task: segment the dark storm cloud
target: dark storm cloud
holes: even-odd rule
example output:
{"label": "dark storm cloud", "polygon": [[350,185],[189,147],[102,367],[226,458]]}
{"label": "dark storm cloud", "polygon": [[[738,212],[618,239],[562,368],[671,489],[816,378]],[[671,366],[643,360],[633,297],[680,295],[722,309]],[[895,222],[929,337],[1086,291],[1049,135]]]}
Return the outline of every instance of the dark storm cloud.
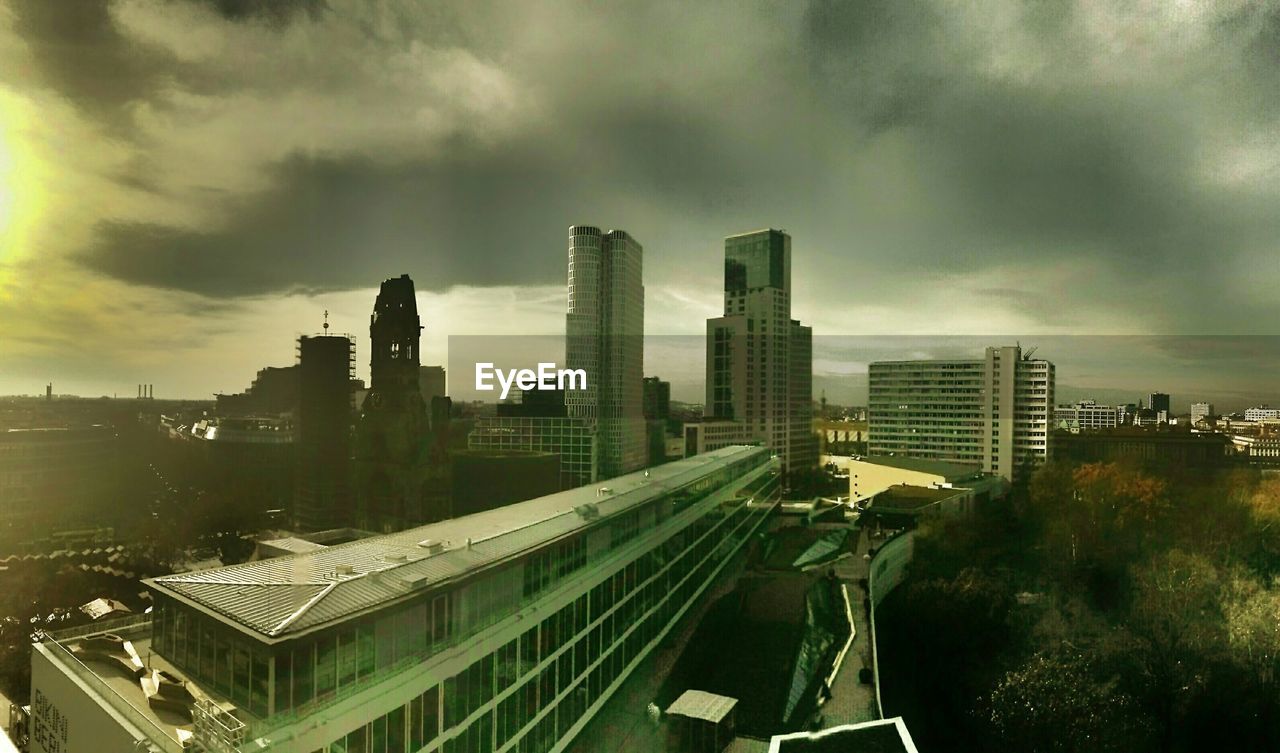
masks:
{"label": "dark storm cloud", "polygon": [[299,14],[304,14],[314,19],[319,17],[322,12],[328,8],[326,0],[196,0],[213,9],[222,16],[232,20],[242,20],[261,19],[276,23],[286,23]]}
{"label": "dark storm cloud", "polygon": [[152,95],[165,80],[165,69],[174,62],[170,55],[124,36],[115,26],[110,15],[111,0],[76,0],[72,2],[50,2],[46,0],[12,0],[10,6],[14,15],[14,29],[33,54],[37,83],[52,88],[77,106],[111,123],[117,123],[121,117],[119,109],[124,104]]}
{"label": "dark storm cloud", "polygon": [[[1273,130],[1280,103],[1280,6],[1258,2],[1228,14],[1209,9],[1212,27],[1185,31],[1199,16],[1097,19],[1098,8],[1064,1],[970,7],[952,4],[816,0],[800,6],[651,3],[593,9],[547,3],[534,10],[475,2],[450,7],[387,3],[377,12],[316,0],[281,3],[244,0],[194,0],[245,29],[323,28],[350,22],[374,72],[397,71],[407,50],[466,51],[510,76],[513,89],[537,104],[497,136],[473,136],[469,116],[448,123],[453,138],[440,149],[394,146],[384,153],[359,143],[323,157],[290,157],[266,170],[272,187],[255,195],[207,195],[220,220],[198,231],[152,222],[106,221],[82,260],[91,268],[127,281],[224,297],[281,291],[359,287],[395,271],[413,272],[421,287],[560,282],[564,228],[573,222],[618,223],[645,242],[647,282],[683,280],[719,266],[689,251],[711,252],[726,233],[767,225],[787,227],[795,237],[797,283],[824,301],[845,300],[855,279],[863,300],[890,306],[929,297],[930,286],[1008,269],[1024,278],[984,280],[973,291],[1028,318],[1059,325],[1070,312],[1098,303],[1125,309],[1154,329],[1228,329],[1274,318],[1277,303],[1239,294],[1240,265],[1223,261],[1275,252],[1277,176],[1242,181],[1210,177],[1220,149]],[[402,78],[360,79],[361,59],[313,69],[309,58],[251,72],[174,61],[116,31],[102,3],[84,3],[66,19],[25,1],[17,15],[45,75],[73,99],[107,107],[150,97],[164,80],[205,93],[286,95],[309,90],[360,109],[372,96],[403,97]],[[165,190],[142,157],[120,171],[120,183],[156,194]],[[1078,291],[1053,290],[1056,269],[1086,269]],[[429,80],[442,63],[431,58],[404,77]],[[464,91],[489,85],[479,78],[457,85]],[[1046,293],[1075,306],[1043,306]],[[88,59],[67,52],[85,39]]]}
{"label": "dark storm cloud", "polygon": [[217,297],[251,296],[280,291],[312,291],[366,287],[388,275],[410,272],[421,290],[442,290],[454,284],[490,285],[556,282],[563,277],[563,259],[555,252],[532,254],[530,249],[554,249],[564,245],[566,228],[547,218],[570,216],[568,206],[546,215],[532,208],[539,195],[554,197],[561,189],[556,173],[517,154],[503,154],[486,163],[446,160],[429,163],[380,164],[366,159],[292,158],[272,169],[275,186],[264,194],[235,200],[228,214],[233,218],[224,228],[202,231],[145,223],[106,223],[100,226],[98,242],[79,259],[88,267],[129,282]]}

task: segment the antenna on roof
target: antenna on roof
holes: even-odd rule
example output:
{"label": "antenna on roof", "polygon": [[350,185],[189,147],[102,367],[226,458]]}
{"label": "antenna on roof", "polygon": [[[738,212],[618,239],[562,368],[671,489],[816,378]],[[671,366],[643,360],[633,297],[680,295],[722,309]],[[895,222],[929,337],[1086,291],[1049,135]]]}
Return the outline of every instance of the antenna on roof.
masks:
{"label": "antenna on roof", "polygon": [[324,312],[324,318],[323,329],[326,335],[330,325],[328,321],[329,313],[327,309]]}

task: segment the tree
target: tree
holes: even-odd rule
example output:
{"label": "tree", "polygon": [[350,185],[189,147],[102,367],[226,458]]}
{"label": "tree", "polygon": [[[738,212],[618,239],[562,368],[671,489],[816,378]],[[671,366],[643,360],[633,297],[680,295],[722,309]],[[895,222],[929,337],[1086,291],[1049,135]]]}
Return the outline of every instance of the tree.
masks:
{"label": "tree", "polygon": [[1074,753],[1078,751],[1141,751],[1150,747],[1151,725],[1132,698],[1119,689],[1119,680],[1115,676],[1099,678],[1098,660],[1080,652],[1069,651],[1059,653],[1041,652],[1019,668],[1004,675],[984,703],[986,719],[996,740],[995,750],[1050,751],[1054,753]]}
{"label": "tree", "polygon": [[1219,594],[1221,582],[1215,566],[1204,557],[1173,549],[1155,556],[1132,571],[1133,590],[1127,621],[1128,628],[1139,640],[1140,650],[1137,655],[1159,729],[1163,750],[1172,750],[1179,710],[1205,685],[1206,655],[1222,642],[1223,622]]}
{"label": "tree", "polygon": [[1232,660],[1248,672],[1258,687],[1257,698],[1262,701],[1260,708],[1260,732],[1266,741],[1267,749],[1275,749],[1280,740],[1280,735],[1276,729],[1276,700],[1280,695],[1280,579],[1273,581],[1269,588],[1248,577],[1237,577],[1232,581],[1223,607],[1228,641],[1232,651]]}

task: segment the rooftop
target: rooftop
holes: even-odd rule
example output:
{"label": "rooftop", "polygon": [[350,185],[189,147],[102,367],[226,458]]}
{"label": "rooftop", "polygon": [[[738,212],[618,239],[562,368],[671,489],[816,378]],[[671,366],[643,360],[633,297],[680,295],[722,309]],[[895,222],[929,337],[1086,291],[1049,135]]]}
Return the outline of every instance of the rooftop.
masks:
{"label": "rooftop", "polygon": [[771,741],[768,753],[847,753],[852,750],[861,753],[917,753],[917,750],[900,716],[887,719],[835,727],[817,732],[807,732],[775,736]]}
{"label": "rooftop", "polygon": [[947,488],[934,488],[901,484],[892,486],[874,496],[870,504],[870,508],[880,512],[895,511],[915,511],[960,494],[965,493],[965,489]]}
{"label": "rooftop", "polygon": [[[717,469],[768,450],[736,445],[608,480],[607,487],[583,487],[396,533],[383,535],[275,558],[190,573],[169,575],[143,581],[152,589],[218,618],[262,641],[274,642],[379,608],[415,593],[540,546],[650,500]],[[578,512],[586,506],[599,512],[588,517]]]}
{"label": "rooftop", "polygon": [[953,482],[973,477],[981,473],[981,469],[977,466],[973,466],[928,459],[899,456],[859,456],[854,461],[867,463],[904,470],[943,476],[947,482]]}
{"label": "rooftop", "polygon": [[722,721],[733,709],[738,703],[737,699],[698,690],[687,690],[665,710],[667,714],[674,714],[715,723]]}

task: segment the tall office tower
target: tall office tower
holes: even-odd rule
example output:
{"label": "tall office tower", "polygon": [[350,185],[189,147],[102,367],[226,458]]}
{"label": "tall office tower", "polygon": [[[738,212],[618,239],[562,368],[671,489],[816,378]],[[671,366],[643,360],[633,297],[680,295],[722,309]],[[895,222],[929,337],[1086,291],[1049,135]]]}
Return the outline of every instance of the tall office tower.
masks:
{"label": "tall office tower", "polygon": [[744,423],[748,434],[779,453],[788,472],[817,467],[817,445],[812,435],[812,330],[791,319],[790,236],[781,230],[769,229],[727,237],[725,243],[724,316],[707,321],[707,367],[705,417]]}
{"label": "tall office tower", "polygon": [[1019,346],[987,347],[984,359],[880,362],[870,364],[868,445],[870,455],[896,455],[971,464],[1009,479],[1050,456],[1049,425],[1053,416],[1055,371],[1053,363],[1024,356]]}
{"label": "tall office tower", "polygon": [[1170,404],[1170,396],[1165,393],[1154,392],[1149,394],[1148,408],[1154,412],[1159,422],[1163,423],[1167,422],[1171,411]]}
{"label": "tall office tower", "polygon": [[764,524],[779,503],[778,461],[760,447],[734,447],[606,481],[609,495],[596,488],[575,489],[414,529],[223,568],[144,580],[155,607],[149,614],[42,636],[32,651],[32,753],[67,751],[257,751],[261,753],[470,751],[561,753],[690,611],[715,590],[718,576]]}
{"label": "tall office tower", "polygon": [[647,420],[667,420],[670,416],[670,382],[664,381],[657,376],[644,378],[643,387],[643,393],[644,415]]}
{"label": "tall office tower", "polygon": [[1214,415],[1214,407],[1212,403],[1204,402],[1196,402],[1191,405],[1190,412],[1190,419],[1193,426],[1197,423],[1205,420]]}
{"label": "tall office tower", "polygon": [[566,324],[566,368],[583,370],[587,376],[586,389],[567,391],[566,406],[569,417],[583,419],[593,424],[598,435],[599,474],[607,478],[644,467],[647,457],[642,391],[643,369],[644,302],[641,245],[621,229],[603,233],[597,227],[575,226],[570,228],[568,256],[568,310]]}
{"label": "tall office tower", "polygon": [[383,281],[371,317],[371,385],[363,404],[357,432],[356,457],[357,488],[356,525],[367,530],[391,532],[447,517],[447,505],[443,510],[439,499],[427,500],[426,480],[430,470],[428,416],[420,388],[419,340],[422,328],[416,305],[414,286],[408,274]]}
{"label": "tall office tower", "polygon": [[355,376],[355,341],[350,335],[318,335],[300,337],[298,346],[299,390],[294,511],[295,526],[308,532],[350,525],[352,496],[350,476],[351,430],[350,380]]}

